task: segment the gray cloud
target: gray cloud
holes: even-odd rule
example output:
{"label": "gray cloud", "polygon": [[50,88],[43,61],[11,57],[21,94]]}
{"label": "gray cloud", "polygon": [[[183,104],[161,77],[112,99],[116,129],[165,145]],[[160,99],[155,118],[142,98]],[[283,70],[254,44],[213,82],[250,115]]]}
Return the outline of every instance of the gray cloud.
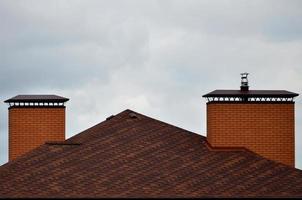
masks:
{"label": "gray cloud", "polygon": [[[170,1],[61,1],[0,1],[0,10],[0,92],[3,99],[22,93],[53,93],[71,98],[67,105],[67,136],[69,137],[103,120],[108,116],[129,108],[198,133],[206,135],[205,101],[200,96],[216,88],[239,88],[239,73],[245,71],[251,72],[250,83],[252,89],[283,89],[301,92],[302,54],[302,26],[299,22],[302,16],[300,1]],[[5,163],[4,149],[7,149],[6,139],[7,131],[6,116],[6,107],[3,103],[0,107],[1,115],[1,162]],[[302,117],[300,105],[302,101],[298,97],[296,109],[297,118],[296,122],[297,154],[301,156],[301,126],[298,122]],[[302,168],[302,160],[297,156],[297,167]]]}

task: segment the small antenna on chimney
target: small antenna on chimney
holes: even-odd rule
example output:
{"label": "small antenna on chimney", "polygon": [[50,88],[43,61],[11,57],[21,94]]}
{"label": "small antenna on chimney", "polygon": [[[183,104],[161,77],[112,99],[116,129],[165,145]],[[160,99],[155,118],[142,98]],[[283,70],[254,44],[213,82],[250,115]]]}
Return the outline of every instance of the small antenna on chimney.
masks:
{"label": "small antenna on chimney", "polygon": [[241,90],[242,91],[248,91],[249,89],[248,82],[248,78],[247,77],[249,73],[245,72],[246,73],[241,73],[241,88],[240,86]]}

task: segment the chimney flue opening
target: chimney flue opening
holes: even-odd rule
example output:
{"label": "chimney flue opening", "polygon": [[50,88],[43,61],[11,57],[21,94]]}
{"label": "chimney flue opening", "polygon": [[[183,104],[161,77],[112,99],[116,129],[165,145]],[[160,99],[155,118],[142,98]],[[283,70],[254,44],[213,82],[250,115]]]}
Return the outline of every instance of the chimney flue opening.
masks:
{"label": "chimney flue opening", "polygon": [[249,73],[246,72],[244,73],[239,74],[241,75],[241,88],[240,86],[241,91],[248,91],[249,89],[248,82],[248,78],[247,77]]}

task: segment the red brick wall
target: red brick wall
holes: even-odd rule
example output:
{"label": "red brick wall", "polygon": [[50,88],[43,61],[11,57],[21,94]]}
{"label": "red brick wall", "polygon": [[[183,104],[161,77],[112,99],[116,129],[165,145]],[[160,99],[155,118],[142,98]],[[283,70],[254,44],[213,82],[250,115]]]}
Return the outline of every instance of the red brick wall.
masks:
{"label": "red brick wall", "polygon": [[207,141],[214,147],[245,147],[266,158],[280,162],[294,167],[295,161],[294,120],[294,103],[223,103],[211,102],[207,104]]}
{"label": "red brick wall", "polygon": [[48,141],[65,141],[65,107],[13,107],[9,109],[9,161],[10,161],[23,154]]}

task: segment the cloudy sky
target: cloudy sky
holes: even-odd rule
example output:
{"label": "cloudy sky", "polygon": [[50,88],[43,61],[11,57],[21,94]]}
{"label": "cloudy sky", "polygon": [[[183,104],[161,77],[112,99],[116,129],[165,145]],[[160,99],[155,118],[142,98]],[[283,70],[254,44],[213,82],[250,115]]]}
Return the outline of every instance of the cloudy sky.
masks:
{"label": "cloudy sky", "polygon": [[[206,136],[205,100],[201,96],[215,89],[240,89],[240,72],[250,72],[249,80],[251,89],[282,89],[301,93],[302,79],[302,1],[286,0],[282,1],[274,0],[236,0],[230,1],[196,0],[170,1],[164,0],[110,1],[74,0],[70,1],[42,0],[30,1],[0,0],[0,101],[0,165],[7,162],[7,125],[7,106],[2,101],[18,94],[58,94],[72,99],[67,103],[67,138],[103,120],[110,115],[118,113],[128,108],[197,133]],[[296,166],[302,170],[302,97],[297,97],[296,102]]]}

